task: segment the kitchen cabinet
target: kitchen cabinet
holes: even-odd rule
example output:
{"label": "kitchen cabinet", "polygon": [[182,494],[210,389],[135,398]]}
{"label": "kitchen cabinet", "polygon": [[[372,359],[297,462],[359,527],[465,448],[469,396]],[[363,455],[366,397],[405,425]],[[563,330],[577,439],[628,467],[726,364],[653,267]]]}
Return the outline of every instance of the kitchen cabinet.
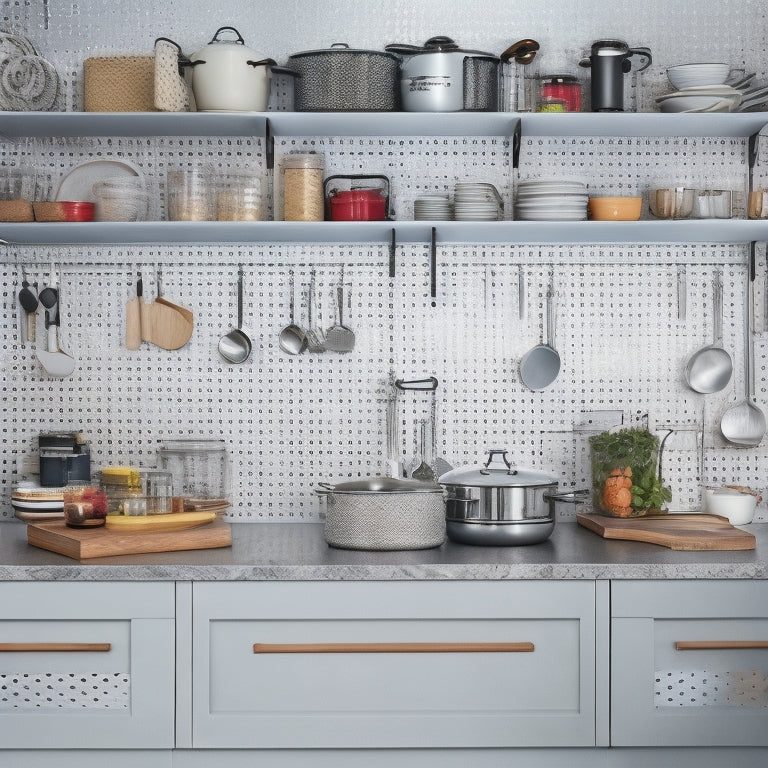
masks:
{"label": "kitchen cabinet", "polygon": [[[501,113],[310,113],[275,112],[271,113],[149,113],[121,114],[99,113],[6,113],[0,116],[0,133],[10,138],[101,136],[250,136],[264,140],[268,166],[275,138],[317,136],[338,137],[361,136],[435,136],[507,137],[513,166],[521,137],[543,136],[604,137],[749,137],[758,133],[768,121],[766,113],[702,114],[614,114],[570,113],[565,115]],[[391,243],[393,232],[397,243],[429,243],[432,237],[432,222],[398,220],[383,222],[257,222],[5,223],[0,226],[0,236],[5,243],[22,245],[43,244],[156,243]],[[768,240],[768,222],[741,219],[719,220],[701,220],[614,222],[540,222],[518,221],[484,222],[436,222],[437,242],[518,244],[529,243],[735,243]]]}
{"label": "kitchen cabinet", "polygon": [[613,582],[612,587],[611,654],[611,742],[613,746],[768,746],[768,588],[764,582],[706,581],[692,582]]}
{"label": "kitchen cabinet", "polygon": [[39,748],[42,744],[49,749],[166,749],[174,745],[174,676],[175,612],[173,583],[129,583],[21,582],[4,584],[0,616],[0,743],[3,749]]}
{"label": "kitchen cabinet", "polygon": [[595,746],[595,584],[590,582],[392,583],[193,583],[192,747],[199,748],[347,748]]}

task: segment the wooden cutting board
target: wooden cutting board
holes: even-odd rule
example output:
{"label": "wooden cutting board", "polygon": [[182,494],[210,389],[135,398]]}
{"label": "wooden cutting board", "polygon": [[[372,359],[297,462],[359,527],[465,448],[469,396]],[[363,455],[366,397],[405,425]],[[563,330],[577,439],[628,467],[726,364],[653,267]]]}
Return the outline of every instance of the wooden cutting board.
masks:
{"label": "wooden cutting board", "polygon": [[208,524],[190,530],[155,532],[115,532],[103,527],[87,529],[69,528],[64,521],[29,523],[27,527],[28,544],[79,560],[119,555],[216,548],[231,546],[231,526],[219,518]]}
{"label": "wooden cutting board", "polygon": [[577,514],[578,523],[606,539],[617,539],[638,541],[656,544],[675,550],[744,550],[755,549],[755,538],[753,534],[732,526],[726,518],[707,514],[672,514],[659,516],[628,518],[616,518],[595,514]]}

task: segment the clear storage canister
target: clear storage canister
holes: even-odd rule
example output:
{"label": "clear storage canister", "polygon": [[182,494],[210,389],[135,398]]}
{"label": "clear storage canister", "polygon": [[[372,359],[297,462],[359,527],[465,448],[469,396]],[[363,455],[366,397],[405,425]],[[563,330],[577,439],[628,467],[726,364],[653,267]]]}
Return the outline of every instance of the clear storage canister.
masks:
{"label": "clear storage canister", "polygon": [[323,182],[325,161],[322,153],[309,153],[307,154],[289,154],[284,157],[282,163],[283,219],[287,221],[324,221],[324,203]]}
{"label": "clear storage canister", "polygon": [[158,452],[161,467],[172,474],[174,496],[199,499],[227,499],[229,491],[229,459],[224,440],[184,439],[162,441]]}

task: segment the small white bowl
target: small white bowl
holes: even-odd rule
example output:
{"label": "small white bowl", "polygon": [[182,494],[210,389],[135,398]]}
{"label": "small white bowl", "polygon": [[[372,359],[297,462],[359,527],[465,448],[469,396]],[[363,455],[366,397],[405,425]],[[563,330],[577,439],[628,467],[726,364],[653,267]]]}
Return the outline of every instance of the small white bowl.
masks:
{"label": "small white bowl", "polygon": [[725,83],[730,73],[730,66],[725,63],[696,63],[677,65],[667,69],[667,77],[675,88],[682,89],[697,86],[717,85]]}
{"label": "small white bowl", "polygon": [[758,498],[755,494],[724,487],[726,488],[704,489],[703,500],[704,511],[711,514],[727,518],[732,525],[743,525],[751,523],[754,517]]}

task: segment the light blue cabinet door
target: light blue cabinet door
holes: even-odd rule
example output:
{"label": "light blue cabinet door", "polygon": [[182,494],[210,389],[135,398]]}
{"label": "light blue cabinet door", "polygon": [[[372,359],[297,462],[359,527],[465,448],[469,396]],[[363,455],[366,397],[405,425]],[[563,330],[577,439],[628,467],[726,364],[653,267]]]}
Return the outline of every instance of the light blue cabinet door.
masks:
{"label": "light blue cabinet door", "polygon": [[595,744],[594,584],[585,582],[273,583],[196,583],[193,587],[193,743],[195,747],[278,748],[591,745]]}
{"label": "light blue cabinet door", "polygon": [[174,655],[175,633],[173,584],[89,583],[38,583],[5,583],[0,614],[0,743],[4,749],[41,748],[113,749],[170,748],[174,743]]}
{"label": "light blue cabinet door", "polygon": [[645,582],[614,582],[612,586],[611,746],[768,746],[768,583],[735,581]]}

